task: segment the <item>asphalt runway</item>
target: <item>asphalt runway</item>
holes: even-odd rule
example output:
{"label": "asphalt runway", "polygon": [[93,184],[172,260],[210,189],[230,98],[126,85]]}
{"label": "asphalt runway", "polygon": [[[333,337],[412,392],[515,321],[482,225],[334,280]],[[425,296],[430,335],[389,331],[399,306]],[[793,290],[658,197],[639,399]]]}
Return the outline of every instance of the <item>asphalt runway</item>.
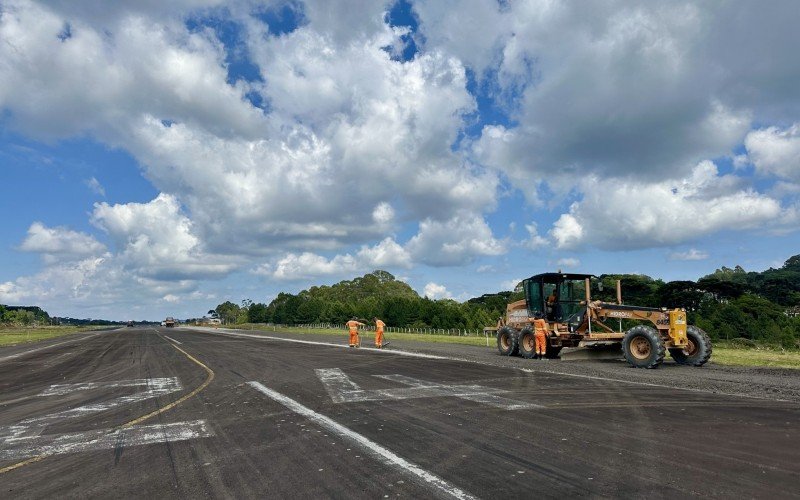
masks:
{"label": "asphalt runway", "polygon": [[797,498],[800,494],[800,408],[796,402],[744,397],[511,368],[397,352],[345,348],[346,333],[331,346],[306,335],[301,342],[176,328],[128,328],[0,350],[0,496],[7,498],[79,497],[108,498],[381,498],[676,497],[680,496]]}

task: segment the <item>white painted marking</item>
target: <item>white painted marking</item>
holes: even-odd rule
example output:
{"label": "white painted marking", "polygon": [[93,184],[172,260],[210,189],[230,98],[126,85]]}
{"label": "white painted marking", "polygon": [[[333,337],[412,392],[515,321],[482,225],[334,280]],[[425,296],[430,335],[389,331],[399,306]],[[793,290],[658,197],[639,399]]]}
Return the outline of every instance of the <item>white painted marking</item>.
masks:
{"label": "white painted marking", "polygon": [[363,390],[348,377],[340,368],[331,369],[316,369],[315,372],[334,403],[348,403],[370,401],[397,400],[438,397],[456,397],[492,406],[500,409],[511,410],[537,408],[544,408],[540,405],[497,396],[496,393],[509,393],[507,390],[474,385],[446,385],[421,380],[401,375],[377,375],[377,377],[410,386],[405,388]]}
{"label": "white painted marking", "polygon": [[58,435],[28,436],[6,441],[0,452],[0,460],[19,460],[42,455],[54,455],[117,448],[120,444],[126,447],[148,445],[146,444],[175,442],[213,436],[213,432],[208,427],[204,420],[133,427],[115,430],[99,430]]}
{"label": "white painted marking", "polygon": [[27,418],[17,424],[0,428],[0,438],[7,443],[27,437],[40,435],[48,425],[69,418],[74,418],[108,410],[122,405],[134,403],[161,396],[182,390],[182,386],[176,377],[169,378],[137,379],[128,381],[69,384],[58,384],[54,385],[37,395],[43,397],[58,395],[65,395],[73,392],[80,391],[126,387],[145,387],[146,390],[129,395],[121,396],[107,401],[88,404],[38,417]]}
{"label": "white painted marking", "polygon": [[[665,388],[674,390],[695,392],[749,399],[792,402],[788,400],[734,393],[727,393],[709,390],[627,380],[596,376],[567,373],[554,370],[534,370],[522,367],[504,367],[478,360],[427,354],[405,351],[394,349],[388,350],[368,348],[363,348],[359,350],[383,354],[393,354],[410,357],[454,361],[521,371],[525,373],[542,373],[589,379],[644,386]],[[246,337],[258,339],[317,345],[342,348],[349,348],[345,345],[331,343],[307,341],[277,337],[229,332],[223,334],[216,331],[210,331],[203,328],[196,327],[191,329],[213,335]]]}
{"label": "white painted marking", "polygon": [[62,342],[56,343],[22,352],[12,355],[7,356],[0,358],[0,363],[8,360],[17,358],[29,354],[40,351],[45,350],[59,346],[84,340],[100,335],[100,333],[95,333],[87,336]]}
{"label": "white painted marking", "polygon": [[164,336],[164,337],[175,343],[179,345],[182,345],[182,343],[172,338],[165,335]]}
{"label": "white painted marking", "polygon": [[403,470],[420,479],[440,492],[459,499],[474,499],[475,497],[451,484],[432,473],[427,471],[397,455],[391,451],[361,435],[345,427],[328,417],[318,413],[295,401],[277,392],[266,387],[259,382],[251,381],[249,385],[260,392],[294,412],[307,418],[329,431],[354,442],[386,463]]}

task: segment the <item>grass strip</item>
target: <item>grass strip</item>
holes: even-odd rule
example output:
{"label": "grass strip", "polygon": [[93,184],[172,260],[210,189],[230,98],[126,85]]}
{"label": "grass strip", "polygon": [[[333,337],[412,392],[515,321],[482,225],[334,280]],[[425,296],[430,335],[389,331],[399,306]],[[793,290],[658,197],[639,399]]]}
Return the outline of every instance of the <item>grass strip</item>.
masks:
{"label": "grass strip", "polygon": [[41,327],[0,327],[0,346],[4,346],[35,342],[39,341],[97,329],[98,327],[58,326],[43,326]]}

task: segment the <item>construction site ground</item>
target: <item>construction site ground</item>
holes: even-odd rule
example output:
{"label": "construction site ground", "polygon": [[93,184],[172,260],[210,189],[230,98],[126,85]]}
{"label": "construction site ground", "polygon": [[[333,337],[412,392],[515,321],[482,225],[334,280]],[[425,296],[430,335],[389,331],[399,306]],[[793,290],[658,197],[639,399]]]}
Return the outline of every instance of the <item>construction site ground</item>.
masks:
{"label": "construction site ground", "polygon": [[666,364],[657,370],[636,370],[619,361],[538,361],[503,357],[484,347],[398,342],[382,351],[367,348],[370,338],[363,337],[363,349],[348,349],[346,332],[330,337],[259,332],[174,328],[125,328],[0,349],[0,494],[8,498],[74,497],[201,498],[378,498],[682,497],[686,496],[796,498],[800,467],[800,385],[796,371],[717,367],[689,368]]}

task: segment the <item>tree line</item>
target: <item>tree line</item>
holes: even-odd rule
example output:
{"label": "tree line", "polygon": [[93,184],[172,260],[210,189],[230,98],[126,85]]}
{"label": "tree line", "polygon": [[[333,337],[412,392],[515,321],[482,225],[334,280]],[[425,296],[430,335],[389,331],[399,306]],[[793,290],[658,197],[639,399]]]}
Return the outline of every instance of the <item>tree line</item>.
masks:
{"label": "tree line", "polygon": [[[733,268],[724,267],[696,281],[675,281],[667,282],[644,275],[628,274],[605,274],[598,277],[604,284],[604,291],[593,294],[594,298],[611,301],[616,299],[615,280],[622,280],[624,303],[655,307],[682,307],[688,311],[689,321],[708,332],[712,339],[742,339],[795,348],[800,347],[800,254],[788,259],[781,268],[758,272],[748,272],[738,265]],[[315,323],[342,324],[352,317],[370,319],[377,316],[391,326],[412,328],[475,329],[493,325],[505,312],[507,303],[524,298],[521,292],[504,291],[459,302],[449,299],[433,300],[420,296],[408,285],[385,271],[379,270],[351,280],[346,280],[330,286],[314,286],[297,294],[282,292],[268,304],[244,300],[240,305],[227,300],[212,311],[225,323],[267,323],[292,325]]]}

